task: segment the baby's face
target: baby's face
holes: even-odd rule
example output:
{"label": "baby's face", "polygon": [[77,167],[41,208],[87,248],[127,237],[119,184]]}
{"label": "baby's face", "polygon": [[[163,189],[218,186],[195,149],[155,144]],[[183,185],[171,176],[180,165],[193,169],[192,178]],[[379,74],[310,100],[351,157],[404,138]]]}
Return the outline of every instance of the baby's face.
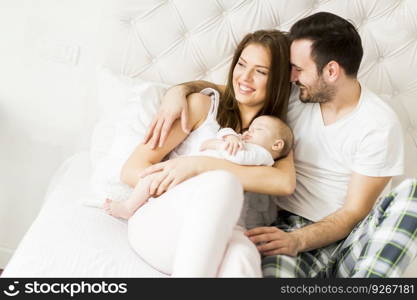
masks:
{"label": "baby's face", "polygon": [[256,144],[265,148],[266,150],[271,151],[274,143],[276,139],[276,133],[274,136],[273,132],[274,124],[272,120],[266,117],[261,116],[255,119],[251,124],[248,130],[242,134],[242,139],[247,142],[251,143]]}

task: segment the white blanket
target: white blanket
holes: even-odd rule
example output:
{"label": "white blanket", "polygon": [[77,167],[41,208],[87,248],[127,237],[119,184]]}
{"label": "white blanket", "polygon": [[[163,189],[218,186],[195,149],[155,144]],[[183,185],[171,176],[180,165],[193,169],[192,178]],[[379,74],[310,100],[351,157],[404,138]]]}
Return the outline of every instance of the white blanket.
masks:
{"label": "white blanket", "polygon": [[101,209],[85,207],[80,200],[83,195],[87,194],[90,174],[90,160],[88,151],[77,154],[65,162],[52,181],[43,206],[38,216],[26,234],[6,268],[2,276],[7,277],[161,277],[166,276],[148,266],[130,247],[127,238],[127,226],[125,222],[107,215]]}

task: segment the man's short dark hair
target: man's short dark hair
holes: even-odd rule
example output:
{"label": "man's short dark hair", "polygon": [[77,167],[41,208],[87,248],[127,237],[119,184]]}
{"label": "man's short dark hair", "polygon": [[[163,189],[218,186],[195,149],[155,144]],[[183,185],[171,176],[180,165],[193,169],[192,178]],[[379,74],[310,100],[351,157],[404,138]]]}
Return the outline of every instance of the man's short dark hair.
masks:
{"label": "man's short dark hair", "polygon": [[320,12],[302,19],[297,22],[291,27],[289,36],[292,41],[303,39],[307,39],[312,41],[312,48],[311,52],[312,58],[316,64],[319,73],[320,75],[327,63],[333,60],[342,66],[347,76],[356,77],[358,72],[363,55],[363,50],[360,36],[353,24],[341,17],[331,13],[325,12]]}

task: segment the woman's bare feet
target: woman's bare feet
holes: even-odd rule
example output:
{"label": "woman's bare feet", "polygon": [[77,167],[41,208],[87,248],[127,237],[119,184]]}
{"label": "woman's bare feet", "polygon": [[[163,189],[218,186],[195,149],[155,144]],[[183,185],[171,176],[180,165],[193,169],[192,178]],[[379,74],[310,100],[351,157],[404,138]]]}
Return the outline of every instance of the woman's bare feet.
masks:
{"label": "woman's bare feet", "polygon": [[130,209],[125,203],[121,202],[117,202],[107,198],[103,206],[103,207],[106,212],[107,213],[112,216],[128,220],[133,214],[135,210]]}

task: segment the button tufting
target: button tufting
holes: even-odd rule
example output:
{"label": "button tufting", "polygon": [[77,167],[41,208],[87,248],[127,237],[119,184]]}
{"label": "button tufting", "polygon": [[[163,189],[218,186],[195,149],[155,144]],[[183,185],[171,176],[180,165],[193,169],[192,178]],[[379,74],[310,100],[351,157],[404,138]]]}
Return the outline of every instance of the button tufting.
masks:
{"label": "button tufting", "polygon": [[[147,80],[159,81],[161,74],[165,83],[191,80],[195,78],[203,78],[224,83],[231,58],[230,50],[235,48],[236,38],[243,37],[246,33],[266,26],[288,30],[290,25],[305,15],[321,10],[329,10],[340,16],[345,16],[357,26],[360,30],[365,56],[360,69],[361,79],[368,83],[370,89],[381,92],[384,100],[396,102],[392,105],[402,120],[412,119],[413,124],[417,124],[417,116],[414,112],[417,107],[417,102],[409,99],[416,99],[414,68],[417,56],[417,34],[416,23],[417,1],[403,0],[376,1],[360,0],[351,1],[353,6],[347,6],[346,1],[320,0],[293,0],[267,1],[267,7],[260,1],[206,1],[188,1],[166,0],[116,1],[121,13],[115,11],[114,16],[123,21],[122,25],[129,29],[117,30],[125,44],[111,46],[117,49],[128,47],[128,53],[134,53],[134,57],[110,57],[116,64],[115,69],[120,66],[119,60],[134,64],[131,69],[146,70],[143,74]],[[417,175],[417,148],[413,144],[413,172]],[[127,39],[130,34],[129,22],[135,24],[132,29],[134,34],[133,39]],[[413,137],[417,137],[417,132],[414,128]],[[194,55],[192,59],[183,53]],[[111,51],[110,56],[120,52]],[[124,13],[125,8],[131,10]],[[214,42],[207,43],[208,39]],[[132,6],[138,5],[139,9]]]}

